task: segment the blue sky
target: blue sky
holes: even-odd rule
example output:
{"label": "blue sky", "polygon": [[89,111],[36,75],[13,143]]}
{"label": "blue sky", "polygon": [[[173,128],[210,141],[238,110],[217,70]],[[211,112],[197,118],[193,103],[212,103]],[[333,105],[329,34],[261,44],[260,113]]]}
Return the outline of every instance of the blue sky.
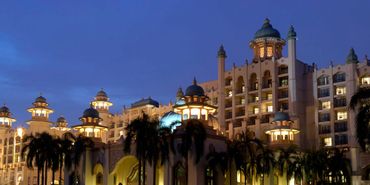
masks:
{"label": "blue sky", "polygon": [[165,103],[174,98],[178,86],[187,87],[195,75],[199,81],[215,80],[217,76],[216,52],[223,43],[228,54],[227,69],[234,63],[240,65],[253,56],[248,44],[267,16],[273,25],[285,38],[289,25],[294,25],[298,35],[298,58],[308,63],[316,62],[321,67],[328,66],[331,59],[336,64],[343,63],[350,47],[354,47],[361,61],[366,53],[370,55],[370,16],[368,12],[370,8],[370,1],[366,0],[347,1],[341,0],[330,0],[322,1],[316,0],[304,1],[288,0],[284,1],[228,0],[114,0],[107,1],[97,0],[65,0],[61,1],[51,0],[5,0],[0,2],[0,102],[6,103],[13,113],[18,125],[31,118],[26,110],[40,93],[47,98],[50,106],[56,110],[51,119],[52,121],[63,114],[72,125],[79,123],[78,118],[100,88],[104,88],[114,103],[113,112],[119,112],[123,105],[129,105],[140,98],[150,96],[159,101]]}

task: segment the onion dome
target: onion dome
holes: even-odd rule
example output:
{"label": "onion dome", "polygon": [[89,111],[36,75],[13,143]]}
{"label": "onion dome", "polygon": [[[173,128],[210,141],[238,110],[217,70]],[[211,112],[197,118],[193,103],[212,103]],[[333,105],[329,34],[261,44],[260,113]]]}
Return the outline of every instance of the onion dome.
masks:
{"label": "onion dome", "polygon": [[10,117],[10,113],[11,115],[9,108],[4,105],[4,107],[3,105],[0,109],[0,117]]}
{"label": "onion dome", "polygon": [[190,86],[186,89],[185,96],[205,96],[204,91],[204,90],[201,86],[197,85],[197,82],[195,78],[194,77],[193,83],[194,84]]}
{"label": "onion dome", "polygon": [[227,57],[226,52],[224,49],[223,45],[221,45],[218,51],[218,57],[226,58]]}
{"label": "onion dome", "polygon": [[293,25],[291,25],[288,32],[288,39],[292,39],[296,38],[297,35],[294,29]]}
{"label": "onion dome", "polygon": [[346,62],[347,64],[352,63],[356,63],[360,62],[358,60],[358,58],[353,48],[351,48],[346,60]]}
{"label": "onion dome", "polygon": [[260,29],[256,32],[254,37],[255,39],[260,38],[272,37],[275,38],[280,38],[280,34],[278,30],[274,29],[270,23],[270,20],[266,18],[263,25],[262,25],[261,29]]}
{"label": "onion dome", "polygon": [[100,118],[99,116],[99,112],[91,106],[89,107],[91,108],[86,109],[83,113],[83,118],[89,118],[87,117],[96,118]]}
{"label": "onion dome", "polygon": [[59,127],[66,127],[67,126],[67,122],[65,118],[62,116],[58,118],[56,122],[56,126]]}
{"label": "onion dome", "polygon": [[97,100],[104,101],[108,101],[108,97],[106,92],[101,89],[97,94],[95,98]]}
{"label": "onion dome", "polygon": [[47,99],[42,96],[40,96],[36,98],[35,103],[47,103],[46,100]]}
{"label": "onion dome", "polygon": [[277,112],[276,112],[274,117],[273,122],[280,121],[290,121],[290,117],[289,117],[288,113],[282,112],[283,111],[279,111]]}

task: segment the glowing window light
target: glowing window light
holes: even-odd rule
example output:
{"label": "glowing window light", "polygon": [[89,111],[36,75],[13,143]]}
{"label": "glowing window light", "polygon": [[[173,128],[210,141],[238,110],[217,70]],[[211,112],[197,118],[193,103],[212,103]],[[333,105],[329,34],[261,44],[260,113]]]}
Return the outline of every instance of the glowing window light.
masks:
{"label": "glowing window light", "polygon": [[267,57],[272,57],[273,55],[273,48],[271,47],[267,47]]}
{"label": "glowing window light", "polygon": [[192,108],[191,111],[191,116],[190,114],[191,119],[200,119],[200,109],[196,108]]}
{"label": "glowing window light", "polygon": [[260,49],[259,54],[262,59],[264,56],[265,48],[264,47],[260,47]]}

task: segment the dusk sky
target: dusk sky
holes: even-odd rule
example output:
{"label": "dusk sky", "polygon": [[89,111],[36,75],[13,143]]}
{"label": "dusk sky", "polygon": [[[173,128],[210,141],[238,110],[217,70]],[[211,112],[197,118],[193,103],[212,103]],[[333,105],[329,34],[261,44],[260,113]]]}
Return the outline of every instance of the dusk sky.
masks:
{"label": "dusk sky", "polygon": [[179,86],[186,88],[192,81],[195,75],[200,82],[217,79],[217,61],[216,54],[220,44],[224,44],[227,54],[227,70],[235,63],[241,66],[246,59],[252,60],[252,52],[248,44],[267,16],[285,39],[289,25],[293,24],[298,35],[297,48],[297,57],[308,64],[315,62],[321,67],[327,67],[331,60],[336,64],[343,64],[350,48],[354,47],[360,61],[364,59],[365,54],[370,55],[370,0],[309,0],[305,1],[295,0],[277,1],[235,0],[83,0],[1,0],[0,5],[0,102],[5,102],[17,120],[16,126],[23,124],[32,117],[26,110],[41,92],[55,111],[50,120],[55,121],[58,116],[64,115],[71,125],[80,123],[78,119],[101,87],[106,91],[114,104],[112,113],[120,112],[124,104],[128,106],[141,98],[150,96],[161,103],[172,101]]}

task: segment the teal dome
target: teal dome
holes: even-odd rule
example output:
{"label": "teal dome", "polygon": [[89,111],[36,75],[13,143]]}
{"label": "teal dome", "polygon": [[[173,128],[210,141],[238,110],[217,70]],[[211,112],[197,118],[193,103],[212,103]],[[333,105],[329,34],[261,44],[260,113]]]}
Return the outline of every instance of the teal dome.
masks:
{"label": "teal dome", "polygon": [[284,112],[278,111],[280,112],[276,112],[274,117],[273,122],[280,121],[289,121],[290,119],[289,115],[287,115],[289,114]]}
{"label": "teal dome", "polygon": [[204,96],[204,90],[201,86],[197,85],[196,79],[194,77],[193,85],[190,86],[186,89],[185,96]]}
{"label": "teal dome", "polygon": [[160,123],[161,127],[167,127],[171,126],[174,122],[178,122],[179,123],[174,126],[180,125],[181,119],[181,115],[172,111],[168,111],[170,112],[165,113],[160,120]]}
{"label": "teal dome", "polygon": [[260,29],[256,32],[254,37],[255,39],[260,38],[272,37],[273,38],[281,38],[280,35],[279,31],[273,28],[271,24],[270,25],[270,20],[266,18],[263,25],[262,25],[261,29]]}

